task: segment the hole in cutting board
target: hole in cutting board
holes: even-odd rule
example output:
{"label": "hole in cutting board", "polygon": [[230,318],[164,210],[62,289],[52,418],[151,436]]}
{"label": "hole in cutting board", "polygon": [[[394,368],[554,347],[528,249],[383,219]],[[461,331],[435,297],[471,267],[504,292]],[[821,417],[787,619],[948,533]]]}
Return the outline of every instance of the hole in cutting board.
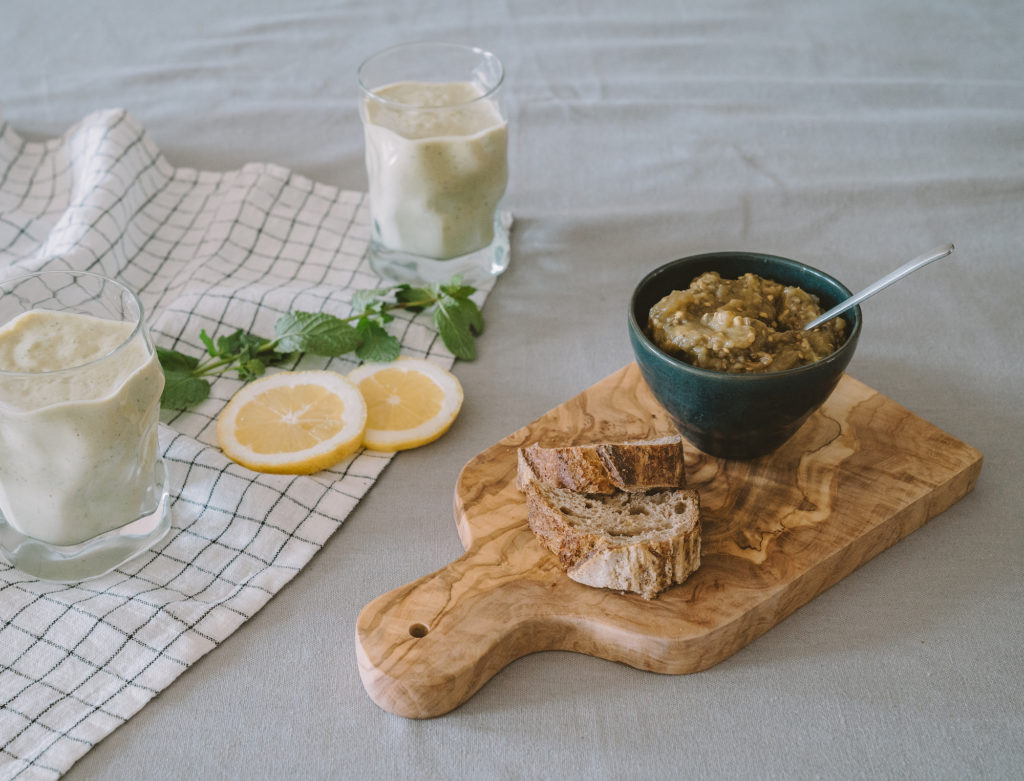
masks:
{"label": "hole in cutting board", "polygon": [[427,626],[421,623],[416,623],[409,626],[409,635],[415,638],[421,638],[427,635],[429,630]]}

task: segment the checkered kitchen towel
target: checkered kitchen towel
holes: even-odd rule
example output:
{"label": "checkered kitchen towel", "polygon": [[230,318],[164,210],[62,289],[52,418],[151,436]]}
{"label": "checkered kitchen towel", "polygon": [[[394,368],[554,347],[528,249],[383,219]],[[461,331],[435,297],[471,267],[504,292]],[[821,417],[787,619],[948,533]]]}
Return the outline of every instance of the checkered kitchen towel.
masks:
{"label": "checkered kitchen towel", "polygon": [[[227,460],[216,446],[215,417],[240,382],[227,376],[216,381],[210,399],[188,413],[164,414],[159,440],[170,476],[173,524],[169,537],[156,549],[103,578],[74,586],[44,583],[13,570],[0,560],[0,778],[55,778],[261,608],[317,552],[379,476],[390,457],[363,451],[324,473],[300,477],[255,474]],[[367,266],[368,218],[363,195],[318,184],[275,165],[253,164],[225,174],[172,167],[129,114],[115,109],[90,115],[60,138],[43,143],[28,143],[0,118],[0,280],[45,268],[87,270],[113,277],[139,292],[158,344],[198,356],[204,352],[198,333],[227,333],[238,328],[270,334],[278,316],[294,309],[348,315],[352,291],[380,284]],[[405,353],[451,366],[453,359],[423,318],[407,316],[390,324]],[[351,361],[306,357],[300,368],[351,369]],[[480,304],[490,285],[477,294]]]}

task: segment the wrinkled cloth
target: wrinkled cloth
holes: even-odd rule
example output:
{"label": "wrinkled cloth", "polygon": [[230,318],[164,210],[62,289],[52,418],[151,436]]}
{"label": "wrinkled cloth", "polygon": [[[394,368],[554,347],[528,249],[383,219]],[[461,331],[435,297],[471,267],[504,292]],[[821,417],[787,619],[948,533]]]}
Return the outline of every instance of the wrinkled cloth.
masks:
{"label": "wrinkled cloth", "polygon": [[[102,578],[71,585],[45,583],[0,563],[0,746],[0,777],[41,778],[58,775],[254,614],[315,555],[383,471],[391,456],[362,450],[334,467],[310,476],[260,475],[229,461],[216,446],[216,416],[241,382],[227,375],[215,380],[210,397],[189,412],[163,412],[159,445],[168,471],[173,529],[156,547]],[[276,318],[294,309],[348,315],[353,291],[382,285],[366,265],[368,222],[364,194],[321,185],[273,164],[250,164],[226,174],[171,167],[142,127],[124,110],[92,113],[57,140],[31,143],[0,120],[0,280],[39,270],[75,269],[113,277],[139,293],[157,345],[199,357],[205,351],[199,333],[226,334],[238,329],[272,335]],[[454,359],[423,318],[400,316],[388,326],[401,341],[403,354],[432,359],[449,368]],[[308,355],[292,368],[347,370],[357,365],[353,355],[329,360]]]}

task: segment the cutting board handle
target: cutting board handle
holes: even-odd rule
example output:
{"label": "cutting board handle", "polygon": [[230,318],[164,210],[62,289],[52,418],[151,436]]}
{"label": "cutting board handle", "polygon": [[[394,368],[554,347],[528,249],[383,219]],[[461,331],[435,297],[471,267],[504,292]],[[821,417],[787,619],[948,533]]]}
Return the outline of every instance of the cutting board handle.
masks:
{"label": "cutting board handle", "polygon": [[569,579],[529,530],[525,503],[515,487],[516,448],[530,441],[617,441],[663,435],[672,429],[633,363],[474,457],[460,473],[455,496],[456,526],[467,553],[443,569],[375,599],[364,608],[356,622],[356,650],[364,686],[375,703],[398,715],[420,718],[440,715],[462,704],[504,665],[531,652],[556,649],[584,653],[663,674],[688,674],[711,667],[752,641],[802,605],[963,497],[976,485],[983,455],[846,374],[826,403],[785,446],[768,458],[728,462],[688,451],[687,473],[692,487],[700,489],[704,524],[701,568],[685,583],[648,602],[639,596],[589,588]]}
{"label": "cutting board handle", "polygon": [[[408,718],[426,718],[441,715],[462,704],[499,670],[518,657],[550,646],[557,620],[545,618],[543,604],[551,589],[553,557],[546,557],[525,524],[478,540],[462,557],[434,573],[378,597],[361,610],[356,624],[356,648],[361,678],[370,697],[385,710]],[[508,557],[508,550],[522,550],[526,541],[536,557]]]}

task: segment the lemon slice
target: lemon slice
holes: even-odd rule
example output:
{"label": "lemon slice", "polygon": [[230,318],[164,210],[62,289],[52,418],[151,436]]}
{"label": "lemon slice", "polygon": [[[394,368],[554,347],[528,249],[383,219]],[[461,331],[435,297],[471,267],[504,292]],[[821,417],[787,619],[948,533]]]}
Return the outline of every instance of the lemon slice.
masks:
{"label": "lemon slice", "polygon": [[309,474],[334,465],[359,448],[367,420],[367,407],[358,389],[341,374],[325,371],[275,372],[240,388],[218,417],[217,434],[222,451],[235,462],[256,471],[284,474]]}
{"label": "lemon slice", "polygon": [[368,412],[368,419],[363,441],[365,447],[372,450],[391,452],[413,448],[434,441],[448,430],[460,410],[463,399],[463,392],[457,377],[428,360],[404,357],[390,363],[367,363],[350,372],[347,376],[359,389],[366,401]]}

